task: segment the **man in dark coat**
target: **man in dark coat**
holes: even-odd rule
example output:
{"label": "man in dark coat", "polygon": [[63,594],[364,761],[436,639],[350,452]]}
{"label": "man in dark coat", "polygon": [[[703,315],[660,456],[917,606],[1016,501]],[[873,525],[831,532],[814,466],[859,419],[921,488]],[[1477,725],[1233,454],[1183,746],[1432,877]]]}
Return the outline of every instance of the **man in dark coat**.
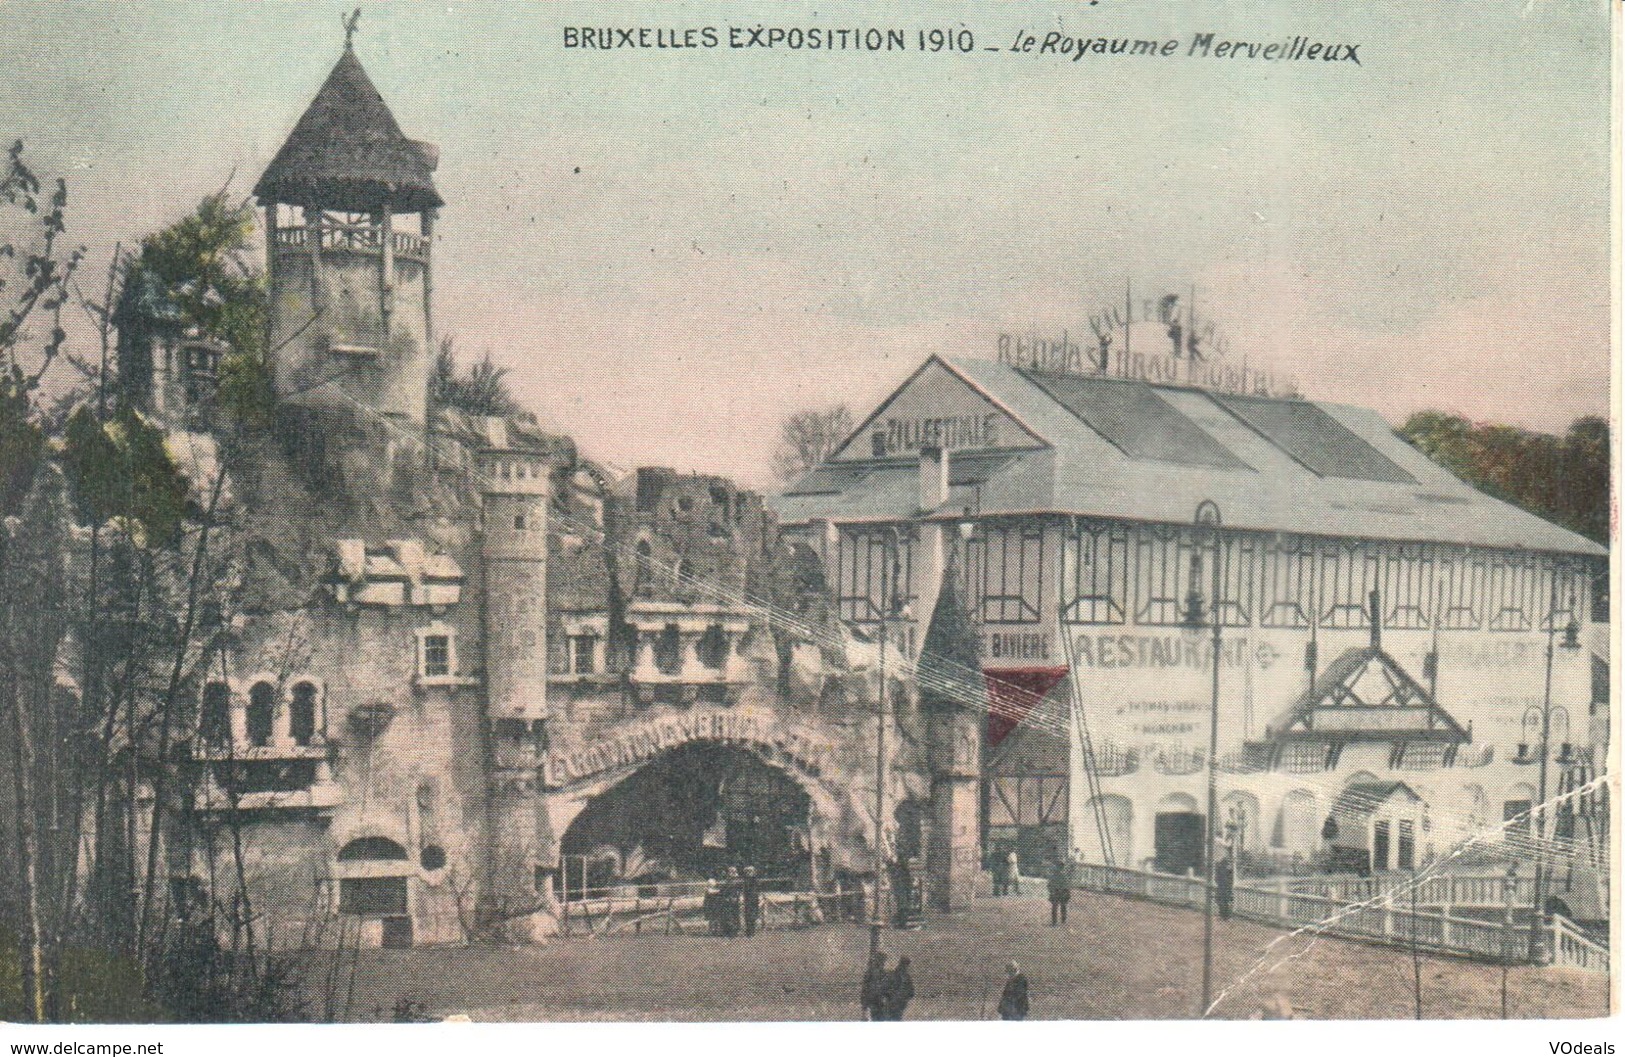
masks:
{"label": "man in dark coat", "polygon": [[860,991],[860,1003],[866,1020],[876,1021],[885,1019],[883,997],[889,974],[886,967],[886,954],[875,950],[871,955],[868,965],[864,974]]}
{"label": "man in dark coat", "polygon": [[887,975],[882,995],[883,1015],[881,1019],[900,1022],[904,1017],[904,1012],[915,994],[910,967],[911,959],[907,956],[900,957],[894,970]]}
{"label": "man in dark coat", "polygon": [[1048,881],[1048,896],[1051,908],[1051,925],[1065,924],[1071,891],[1071,872],[1067,864],[1057,860],[1052,866]]}
{"label": "man in dark coat", "polygon": [[1020,969],[1018,963],[1013,960],[1007,964],[1007,978],[997,1010],[1001,1020],[1025,1020],[1029,1010],[1029,987],[1027,979]]}
{"label": "man in dark coat", "polygon": [[1001,897],[1007,894],[1008,886],[1008,871],[1005,857],[1003,851],[995,850],[992,854],[991,869],[993,892],[994,897]]}
{"label": "man in dark coat", "polygon": [[736,937],[742,929],[742,885],[737,868],[730,866],[727,870],[722,889],[723,935],[729,937]]}
{"label": "man in dark coat", "polygon": [[1215,864],[1215,897],[1221,918],[1227,920],[1232,916],[1234,880],[1234,867],[1232,859],[1227,854]]}
{"label": "man in dark coat", "polygon": [[744,868],[741,888],[742,894],[744,932],[747,937],[754,936],[761,916],[761,896],[759,879],[754,867],[748,866]]}

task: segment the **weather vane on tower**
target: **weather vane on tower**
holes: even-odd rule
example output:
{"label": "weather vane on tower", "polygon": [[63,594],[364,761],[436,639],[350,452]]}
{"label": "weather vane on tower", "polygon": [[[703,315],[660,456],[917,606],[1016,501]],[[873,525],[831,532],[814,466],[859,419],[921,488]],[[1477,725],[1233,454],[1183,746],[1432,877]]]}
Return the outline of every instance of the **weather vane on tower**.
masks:
{"label": "weather vane on tower", "polygon": [[358,6],[349,16],[341,16],[341,22],[344,26],[346,50],[351,48],[354,34],[356,33],[361,15],[361,10]]}

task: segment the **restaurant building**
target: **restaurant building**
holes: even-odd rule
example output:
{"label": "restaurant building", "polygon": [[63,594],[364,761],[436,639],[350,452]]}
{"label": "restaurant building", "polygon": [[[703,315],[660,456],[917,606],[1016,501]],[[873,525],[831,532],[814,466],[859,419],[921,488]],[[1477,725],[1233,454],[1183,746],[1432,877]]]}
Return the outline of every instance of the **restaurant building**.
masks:
{"label": "restaurant building", "polygon": [[[1030,871],[1055,854],[1179,873],[1202,867],[1216,642],[1220,831],[1247,870],[1405,869],[1446,856],[1476,836],[1516,857],[1537,787],[1550,647],[1549,797],[1590,779],[1604,759],[1606,696],[1606,549],[1471,488],[1412,448],[1377,413],[1352,406],[1258,395],[1266,379],[1202,364],[1198,385],[1186,381],[1194,361],[1140,356],[1108,374],[1082,355],[1042,365],[1007,354],[996,360],[928,358],[830,457],[776,500],[780,518],[822,553],[843,621],[873,628],[885,616],[897,639],[918,643],[945,566],[958,571],[980,646],[980,670],[962,676],[986,681],[990,713],[984,734],[981,826],[985,852],[1016,849]],[[1553,823],[1561,835],[1599,825],[1578,797]]]}

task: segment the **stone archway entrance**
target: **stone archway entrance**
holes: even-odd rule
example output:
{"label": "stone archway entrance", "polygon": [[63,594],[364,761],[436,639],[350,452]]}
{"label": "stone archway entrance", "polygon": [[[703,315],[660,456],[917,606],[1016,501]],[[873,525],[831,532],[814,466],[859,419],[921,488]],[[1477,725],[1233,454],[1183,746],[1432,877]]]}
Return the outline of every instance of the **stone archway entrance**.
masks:
{"label": "stone archway entrance", "polygon": [[702,880],[718,876],[729,867],[754,866],[761,876],[806,885],[812,870],[813,799],[795,780],[748,749],[727,743],[696,741],[667,750],[585,803],[560,839],[560,855],[583,864],[581,873],[567,874],[568,893],[575,897],[585,875],[586,887]]}
{"label": "stone archway entrance", "polygon": [[784,714],[755,705],[720,708],[655,709],[584,735],[569,731],[555,742],[538,769],[548,840],[539,873],[550,875],[557,891],[564,873],[578,889],[584,864],[592,888],[612,876],[618,881],[646,876],[703,881],[725,865],[746,865],[745,856],[762,859],[757,870],[794,867],[797,886],[811,884],[813,870],[821,881],[868,864],[872,819],[856,809],[844,741],[813,717]]}

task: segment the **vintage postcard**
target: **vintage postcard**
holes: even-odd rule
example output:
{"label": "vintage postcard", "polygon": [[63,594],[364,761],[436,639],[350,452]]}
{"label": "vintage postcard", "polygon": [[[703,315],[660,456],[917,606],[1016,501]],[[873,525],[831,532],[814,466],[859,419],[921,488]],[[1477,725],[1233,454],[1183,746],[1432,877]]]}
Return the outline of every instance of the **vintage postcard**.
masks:
{"label": "vintage postcard", "polygon": [[1613,490],[1618,6],[1603,0],[1480,0],[1472,3],[1092,0],[1015,4],[0,2],[0,1016],[9,1038],[55,1043],[66,1025],[582,1021],[1547,1021],[1554,1053],[1595,1053],[1614,999]]}

